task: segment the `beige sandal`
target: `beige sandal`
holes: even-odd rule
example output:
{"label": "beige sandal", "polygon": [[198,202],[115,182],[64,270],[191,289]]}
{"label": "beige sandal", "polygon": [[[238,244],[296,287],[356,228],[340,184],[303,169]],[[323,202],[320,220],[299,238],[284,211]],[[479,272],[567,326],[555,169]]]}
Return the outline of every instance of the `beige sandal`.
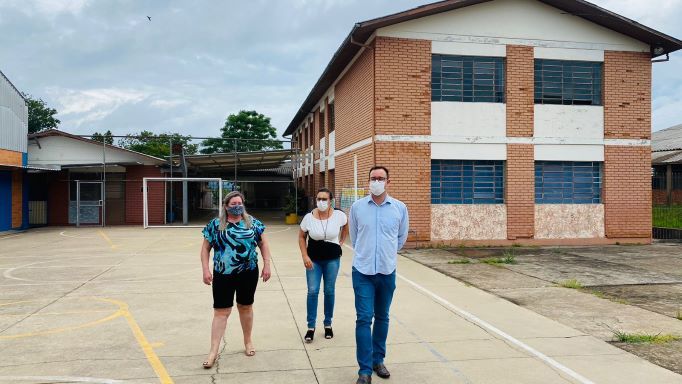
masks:
{"label": "beige sandal", "polygon": [[251,357],[255,356],[256,352],[254,347],[251,345],[252,346],[247,345],[246,347],[245,345],[245,350],[244,352],[247,357]]}
{"label": "beige sandal", "polygon": [[202,365],[204,369],[208,369],[212,368],[215,363],[218,359],[219,355],[216,355],[216,356],[212,361],[208,360],[202,363]]}

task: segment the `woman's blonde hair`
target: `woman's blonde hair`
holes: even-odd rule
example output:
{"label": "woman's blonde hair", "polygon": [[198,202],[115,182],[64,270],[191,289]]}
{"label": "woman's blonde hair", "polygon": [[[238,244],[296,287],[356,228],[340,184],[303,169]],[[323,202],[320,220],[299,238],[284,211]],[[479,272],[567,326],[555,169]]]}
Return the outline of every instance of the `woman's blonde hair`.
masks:
{"label": "woman's blonde hair", "polygon": [[[232,198],[239,197],[242,199],[242,203],[245,204],[245,199],[242,193],[237,191],[233,191],[228,194],[223,200],[223,201],[220,213],[220,223],[219,230],[222,231],[227,227],[227,213],[226,208]],[[245,205],[244,210],[242,217],[246,225],[246,227],[250,229],[253,221],[251,216],[247,213]]]}

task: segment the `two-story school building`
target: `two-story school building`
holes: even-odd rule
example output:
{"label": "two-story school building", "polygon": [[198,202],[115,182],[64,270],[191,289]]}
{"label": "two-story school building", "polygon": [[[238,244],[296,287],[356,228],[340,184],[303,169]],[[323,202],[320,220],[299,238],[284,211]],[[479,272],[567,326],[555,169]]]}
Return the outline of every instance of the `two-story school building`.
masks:
{"label": "two-story school building", "polygon": [[26,196],[27,188],[26,189],[25,169],[27,161],[27,144],[26,137],[28,129],[28,111],[26,103],[22,95],[2,72],[0,72],[0,232],[16,229],[22,229],[28,227],[28,204]]}
{"label": "two-story school building", "polygon": [[391,171],[391,194],[407,203],[410,212],[411,240],[424,244],[601,244],[621,242],[648,243],[651,239],[651,73],[653,61],[664,61],[668,53],[682,48],[681,41],[582,0],[447,0],[356,24],[343,42],[284,133],[305,155],[296,167],[297,183],[311,196],[319,186],[331,186],[338,195],[350,188],[367,185],[367,170],[374,164],[386,165]]}

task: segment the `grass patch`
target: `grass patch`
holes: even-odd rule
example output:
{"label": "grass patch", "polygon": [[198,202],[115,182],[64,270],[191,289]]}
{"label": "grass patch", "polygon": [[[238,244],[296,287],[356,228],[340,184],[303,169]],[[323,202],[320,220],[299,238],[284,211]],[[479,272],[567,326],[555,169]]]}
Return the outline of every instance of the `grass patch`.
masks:
{"label": "grass patch", "polygon": [[457,260],[452,260],[447,263],[449,264],[470,264],[471,262],[471,260],[469,259],[455,259]]}
{"label": "grass patch", "polygon": [[572,289],[582,289],[583,285],[576,279],[572,279],[564,281],[563,281],[557,284],[561,287]]}
{"label": "grass patch", "polygon": [[517,261],[515,260],[515,256],[511,255],[509,256],[497,258],[489,258],[481,259],[480,262],[485,264],[492,265],[516,264],[517,264]]}
{"label": "grass patch", "polygon": [[682,320],[682,310],[678,310],[676,315],[675,318],[679,320]]}
{"label": "grass patch", "polygon": [[640,344],[644,343],[651,344],[661,344],[670,342],[680,340],[680,337],[674,335],[668,334],[660,334],[632,333],[628,333],[620,331],[614,331],[614,336],[615,340],[621,342],[631,344]]}
{"label": "grass patch", "polygon": [[673,206],[654,206],[652,211],[653,227],[669,228],[673,228],[682,229],[682,205],[675,205]]}

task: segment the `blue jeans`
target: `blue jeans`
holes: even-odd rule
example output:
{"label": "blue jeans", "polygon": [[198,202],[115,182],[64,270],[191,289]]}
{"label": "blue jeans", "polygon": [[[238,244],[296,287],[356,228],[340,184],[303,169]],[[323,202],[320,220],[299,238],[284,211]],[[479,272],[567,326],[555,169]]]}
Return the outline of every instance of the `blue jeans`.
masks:
{"label": "blue jeans", "polygon": [[331,326],[332,322],[335,300],[335,286],[340,264],[340,258],[328,260],[319,260],[313,261],[313,270],[306,270],[307,285],[308,289],[307,296],[307,324],[309,329],[314,329],[317,317],[318,299],[321,284],[321,280],[324,279],[324,326]]}
{"label": "blue jeans", "polygon": [[[356,323],[356,355],[359,366],[359,374],[372,375],[374,365],[383,363],[386,353],[386,342],[389,325],[389,311],[396,285],[396,271],[389,275],[378,274],[374,275],[365,275],[353,268],[352,273],[352,279],[355,296],[355,304],[357,316]],[[375,323],[372,328],[372,319]]]}

